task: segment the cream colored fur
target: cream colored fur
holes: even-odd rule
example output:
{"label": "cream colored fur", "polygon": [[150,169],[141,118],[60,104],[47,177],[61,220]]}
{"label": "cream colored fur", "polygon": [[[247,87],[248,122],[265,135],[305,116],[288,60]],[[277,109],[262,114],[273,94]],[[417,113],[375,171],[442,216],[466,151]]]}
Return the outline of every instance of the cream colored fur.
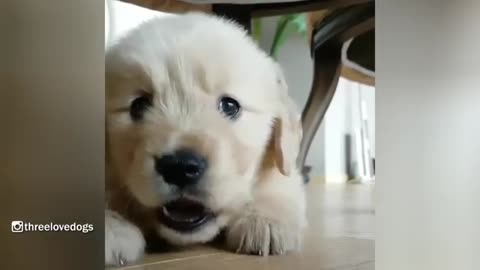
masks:
{"label": "cream colored fur", "polygon": [[[211,16],[193,13],[184,15],[153,19],[135,29],[111,46],[106,53],[106,103],[107,175],[106,184],[108,197],[106,217],[106,263],[115,265],[134,262],[142,257],[145,241],[142,234],[152,231],[175,246],[210,242],[222,229],[226,229],[227,247],[236,252],[268,255],[297,250],[301,246],[302,233],[306,225],[303,181],[295,165],[301,134],[298,112],[289,97],[283,76],[278,65],[257,47],[244,31],[234,23]],[[155,173],[153,157],[182,147],[194,149],[209,159],[209,170],[197,188],[199,192],[186,195],[201,202],[217,214],[217,218],[193,233],[180,233],[167,228],[155,220],[153,209],[175,196],[174,190]],[[128,112],[129,104],[141,91],[153,94],[154,104],[141,123],[133,123]],[[240,117],[232,122],[217,111],[217,101],[221,95],[228,95],[237,99],[243,107]]]}

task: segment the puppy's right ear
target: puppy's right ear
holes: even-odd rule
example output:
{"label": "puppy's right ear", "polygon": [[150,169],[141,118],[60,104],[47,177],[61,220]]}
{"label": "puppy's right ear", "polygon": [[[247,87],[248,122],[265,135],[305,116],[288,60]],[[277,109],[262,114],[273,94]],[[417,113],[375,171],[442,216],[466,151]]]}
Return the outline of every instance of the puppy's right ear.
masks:
{"label": "puppy's right ear", "polygon": [[272,136],[273,146],[276,166],[283,175],[289,176],[291,172],[296,166],[296,160],[299,152],[301,139],[302,139],[302,133],[301,116],[293,100],[288,95],[287,87],[281,70],[277,68],[279,76],[278,83],[280,88],[279,95],[279,107],[277,111],[277,115],[274,121]]}
{"label": "puppy's right ear", "polygon": [[299,113],[298,115],[295,107],[294,109],[291,104],[286,104],[286,108],[279,117],[275,119],[272,136],[274,145],[275,163],[280,172],[287,177],[296,166],[296,161],[298,154],[302,137],[302,130]]}

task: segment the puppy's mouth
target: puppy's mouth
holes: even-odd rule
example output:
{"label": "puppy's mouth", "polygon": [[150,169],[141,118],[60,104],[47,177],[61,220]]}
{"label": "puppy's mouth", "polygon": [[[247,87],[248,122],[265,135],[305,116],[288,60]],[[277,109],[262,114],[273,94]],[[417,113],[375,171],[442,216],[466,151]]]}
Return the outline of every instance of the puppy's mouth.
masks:
{"label": "puppy's mouth", "polygon": [[196,201],[184,198],[180,198],[170,202],[166,204],[157,210],[158,214],[159,221],[169,228],[177,231],[184,232],[189,232],[194,230],[200,227],[209,221],[214,217],[213,213],[207,209],[204,205]]}

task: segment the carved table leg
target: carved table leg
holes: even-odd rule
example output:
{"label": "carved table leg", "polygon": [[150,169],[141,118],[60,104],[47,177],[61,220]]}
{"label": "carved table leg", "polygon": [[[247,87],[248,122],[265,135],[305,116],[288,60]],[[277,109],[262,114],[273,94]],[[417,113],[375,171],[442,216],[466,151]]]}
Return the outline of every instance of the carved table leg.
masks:
{"label": "carved table leg", "polygon": [[319,126],[322,121],[334,95],[339,79],[341,67],[341,52],[342,44],[339,44],[321,48],[315,51],[314,60],[314,77],[310,93],[302,115],[303,137],[298,158],[298,164],[300,168],[304,167],[306,158],[313,139]]}

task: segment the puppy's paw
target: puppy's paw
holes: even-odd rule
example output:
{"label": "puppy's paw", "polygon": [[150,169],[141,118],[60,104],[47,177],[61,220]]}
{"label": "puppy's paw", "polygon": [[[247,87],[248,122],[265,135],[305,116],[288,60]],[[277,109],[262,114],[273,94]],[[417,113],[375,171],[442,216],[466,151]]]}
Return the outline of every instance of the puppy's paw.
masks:
{"label": "puppy's paw", "polygon": [[145,240],[140,230],[134,225],[126,220],[116,213],[111,211],[107,210],[105,214],[105,264],[111,266],[121,266],[133,263],[139,260],[143,256],[145,247]]}
{"label": "puppy's paw", "polygon": [[226,234],[227,246],[238,253],[249,254],[264,256],[271,255],[281,255],[293,251],[297,251],[300,247],[303,234],[300,226],[288,225],[278,220],[268,218],[255,213],[251,213],[234,220],[229,227]]}

